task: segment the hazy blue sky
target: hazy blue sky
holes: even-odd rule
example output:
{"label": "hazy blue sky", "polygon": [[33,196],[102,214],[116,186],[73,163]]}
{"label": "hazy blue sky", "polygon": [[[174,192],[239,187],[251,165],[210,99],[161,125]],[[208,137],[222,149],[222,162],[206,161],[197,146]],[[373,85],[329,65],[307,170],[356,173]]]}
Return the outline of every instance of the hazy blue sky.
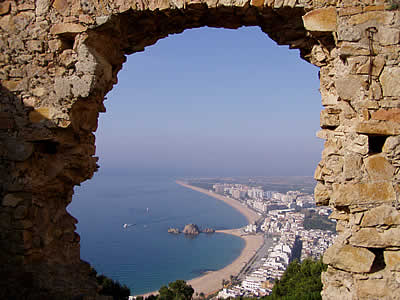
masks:
{"label": "hazy blue sky", "polygon": [[206,28],[188,30],[181,34],[173,35],[159,41],[142,52],[131,55],[118,76],[119,82],[108,95],[106,102],[107,113],[101,115],[97,134],[97,154],[100,158],[99,163],[102,169],[122,168],[143,172],[182,175],[312,175],[321,155],[322,141],[314,136],[319,129],[320,97],[319,91],[318,68],[300,59],[298,50],[289,50],[287,46],[278,46],[257,27],[234,30]]}

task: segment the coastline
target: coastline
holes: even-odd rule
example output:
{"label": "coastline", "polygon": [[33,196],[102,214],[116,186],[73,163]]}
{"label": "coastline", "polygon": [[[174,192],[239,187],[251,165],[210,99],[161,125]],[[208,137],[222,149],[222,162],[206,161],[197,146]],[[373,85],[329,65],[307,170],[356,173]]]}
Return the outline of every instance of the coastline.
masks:
{"label": "coastline", "polygon": [[[233,262],[221,269],[214,271],[209,271],[205,274],[187,281],[188,284],[192,286],[195,291],[195,293],[209,295],[221,289],[222,285],[221,284],[223,279],[228,280],[230,279],[230,275],[238,275],[244,266],[264,243],[264,239],[262,235],[243,235],[240,229],[229,229],[227,230],[216,230],[216,234],[230,234],[241,238],[245,241],[245,245],[240,254]],[[252,210],[242,205],[237,201],[209,191],[201,188],[189,185],[181,181],[176,181],[176,183],[182,186],[207,195],[217,199],[223,201],[243,215],[244,215],[248,222],[252,223],[260,218],[258,214]],[[158,294],[158,290],[136,296],[146,297]]]}
{"label": "coastline", "polygon": [[174,181],[178,184],[182,186],[207,195],[222,201],[226,203],[238,211],[243,215],[245,216],[249,223],[253,223],[253,222],[258,220],[260,217],[257,213],[243,205],[237,201],[235,200],[210,191],[205,189],[189,185],[181,181]]}
{"label": "coastline", "polygon": [[[262,245],[264,240],[262,235],[243,235],[240,229],[231,229],[229,230],[217,230],[216,233],[233,235],[242,238],[245,242],[245,246],[239,256],[230,264],[219,270],[207,272],[207,274],[195,278],[188,281],[195,291],[195,293],[203,293],[207,295],[211,294],[221,289],[221,284],[223,279],[228,280],[230,279],[230,275],[237,275],[243,267],[253,256]],[[249,223],[251,223],[259,219],[260,216],[252,210],[242,205],[237,201],[198,187],[192,186],[180,181],[175,182],[180,185],[202,193],[217,199],[223,201],[238,211],[245,216]]]}

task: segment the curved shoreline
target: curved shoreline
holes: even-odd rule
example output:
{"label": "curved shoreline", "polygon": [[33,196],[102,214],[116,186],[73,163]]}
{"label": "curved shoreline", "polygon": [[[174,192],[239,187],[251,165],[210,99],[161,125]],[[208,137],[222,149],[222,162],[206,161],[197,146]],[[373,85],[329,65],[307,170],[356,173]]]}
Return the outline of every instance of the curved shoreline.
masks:
{"label": "curved shoreline", "polygon": [[243,215],[244,215],[249,223],[251,223],[258,220],[260,217],[257,213],[243,205],[239,202],[238,201],[221,195],[208,190],[187,184],[181,181],[174,181],[178,184],[182,186],[207,195],[222,201],[226,203],[238,211]]}
{"label": "curved shoreline", "polygon": [[[262,245],[264,240],[262,235],[244,235],[240,229],[230,229],[228,230],[216,230],[216,233],[228,234],[236,236],[241,238],[245,241],[245,245],[240,254],[233,262],[221,269],[214,271],[210,271],[205,274],[187,281],[187,283],[191,285],[195,291],[195,293],[209,295],[221,289],[221,284],[223,279],[228,280],[230,279],[230,275],[236,275],[241,271],[244,266],[253,256]],[[181,181],[176,181],[176,183],[182,186],[207,195],[217,199],[223,201],[243,215],[244,215],[248,222],[251,223],[259,219],[260,216],[257,213],[243,205],[237,201],[209,191],[201,188],[189,185]],[[158,294],[158,291],[152,292],[140,295],[146,297],[152,295]]]}
{"label": "curved shoreline", "polygon": [[[243,267],[253,256],[262,245],[264,241],[263,236],[259,235],[244,235],[240,229],[231,229],[229,230],[217,230],[216,233],[230,234],[242,238],[245,242],[245,246],[239,256],[230,264],[219,270],[209,272],[206,274],[188,281],[188,283],[194,288],[195,292],[200,294],[201,292],[207,295],[211,294],[221,289],[221,283],[223,279],[228,280],[230,279],[230,275],[237,275]],[[238,211],[245,216],[249,223],[251,223],[259,219],[260,217],[257,213],[241,204],[237,201],[209,191],[201,188],[189,185],[181,181],[176,181],[176,183],[180,185],[202,193],[217,199],[223,201]]]}

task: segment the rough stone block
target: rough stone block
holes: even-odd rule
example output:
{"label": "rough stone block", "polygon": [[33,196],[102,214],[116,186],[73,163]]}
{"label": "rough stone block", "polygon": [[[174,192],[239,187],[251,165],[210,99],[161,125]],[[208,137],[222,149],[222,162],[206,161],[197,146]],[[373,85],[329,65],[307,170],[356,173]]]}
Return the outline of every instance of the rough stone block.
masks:
{"label": "rough stone block", "polygon": [[3,206],[17,207],[24,199],[15,194],[8,194],[4,196],[2,203]]}
{"label": "rough stone block", "polygon": [[366,169],[371,180],[386,180],[390,181],[392,178],[395,170],[394,168],[386,159],[382,154],[378,154],[369,157],[365,159],[365,163]]}
{"label": "rough stone block", "polygon": [[386,28],[383,30],[381,30],[377,32],[377,39],[381,45],[395,45],[399,43],[400,41],[400,30],[392,28]]}
{"label": "rough stone block", "polygon": [[1,83],[1,85],[5,88],[10,91],[21,91],[27,88],[27,81],[25,80],[3,80]]}
{"label": "rough stone block", "polygon": [[359,76],[358,76],[348,75],[350,76],[341,77],[336,80],[335,84],[337,92],[339,96],[342,100],[358,100],[360,97],[360,92],[363,87],[362,83]]}
{"label": "rough stone block", "polygon": [[32,143],[27,142],[19,140],[12,138],[7,141],[5,149],[6,151],[6,157],[11,160],[20,161],[24,161],[28,159],[32,154],[34,149]]}
{"label": "rough stone block", "polygon": [[11,6],[11,2],[9,1],[4,2],[0,3],[0,16],[3,15],[8,14],[10,12]]}
{"label": "rough stone block", "polygon": [[399,97],[400,95],[400,67],[385,67],[380,77],[380,81],[382,86],[384,96],[388,96]]}
{"label": "rough stone block", "polygon": [[68,23],[60,23],[52,26],[50,30],[50,33],[56,35],[68,33],[78,33],[82,32],[86,30],[86,27],[80,24]]}
{"label": "rough stone block", "polygon": [[[382,71],[385,64],[385,60],[382,56],[378,56],[373,59],[372,75],[375,76],[379,76]],[[357,74],[361,74],[368,75],[369,73],[370,66],[370,62],[368,60],[368,62],[364,64],[357,69]]]}
{"label": "rough stone block", "polygon": [[337,243],[327,249],[323,257],[323,262],[341,270],[345,270],[350,272],[359,273],[369,272],[374,262],[375,256],[372,252],[366,249],[362,248],[354,247],[350,245],[345,245]]}
{"label": "rough stone block", "polygon": [[53,4],[52,5],[60,14],[64,15],[68,15],[70,6],[67,0],[54,0]]}
{"label": "rough stone block", "polygon": [[381,109],[372,113],[371,114],[371,119],[378,120],[392,121],[400,123],[400,108],[393,108],[391,109]]}
{"label": "rough stone block", "polygon": [[[361,28],[350,26],[342,26],[338,28],[338,40],[341,41],[355,42],[359,41],[362,37],[362,31],[359,29]],[[357,53],[352,53],[352,55],[355,55]]]}
{"label": "rough stone block", "polygon": [[354,133],[348,135],[346,140],[345,147],[346,150],[352,152],[357,153],[363,155],[367,154],[369,151],[368,135],[358,134],[354,134]]}
{"label": "rough stone block", "polygon": [[322,8],[311,11],[306,14],[302,17],[305,28],[310,31],[318,31],[327,32],[336,30],[337,22],[337,15],[336,8],[330,7],[332,8]]}
{"label": "rough stone block", "polygon": [[36,123],[41,122],[41,121],[46,119],[50,119],[50,108],[46,107],[41,107],[30,112],[29,117],[29,118],[32,123]]}
{"label": "rough stone block", "polygon": [[345,178],[348,179],[346,180],[352,179],[358,176],[359,176],[362,163],[362,160],[360,155],[349,154],[344,157],[344,168],[343,166]]}
{"label": "rough stone block", "polygon": [[339,9],[339,16],[348,16],[358,14],[362,12],[362,7],[358,6],[354,6],[352,7],[347,7]]}
{"label": "rough stone block", "polygon": [[400,247],[400,228],[390,228],[386,230],[380,230],[379,232],[377,228],[362,228],[358,231],[353,233],[352,237],[350,239],[350,243],[355,246],[366,247],[379,248],[396,247]]}
{"label": "rough stone block", "polygon": [[357,281],[357,295],[354,299],[388,299],[394,299],[388,295],[388,291],[387,284],[386,280],[382,279],[369,278],[365,280],[361,280]]}
{"label": "rough stone block", "polygon": [[325,185],[320,182],[318,182],[314,190],[314,195],[315,201],[317,205],[328,205],[329,203],[330,196],[330,192],[326,187]]}
{"label": "rough stone block", "polygon": [[355,131],[359,133],[367,134],[372,135],[396,135],[400,134],[400,124],[398,123],[393,122],[389,121],[382,121],[370,120],[368,121],[360,122],[356,123],[355,127]]}
{"label": "rough stone block", "polygon": [[264,5],[264,0],[251,0],[251,2],[250,2],[252,6],[259,7],[263,7]]}
{"label": "rough stone block", "polygon": [[370,12],[366,12],[362,14],[358,14],[353,16],[349,19],[348,23],[352,25],[358,25],[363,24],[369,22],[369,23],[380,24],[389,24],[392,22],[393,18],[393,14],[392,12],[372,11]]}
{"label": "rough stone block", "polygon": [[400,252],[398,251],[384,251],[384,258],[386,266],[389,270],[399,272],[400,270]]}
{"label": "rough stone block", "polygon": [[336,127],[340,125],[339,115],[337,114],[331,114],[329,110],[322,110],[320,114],[320,124],[321,128],[323,128]]}
{"label": "rough stone block", "polygon": [[375,183],[357,183],[337,184],[333,184],[333,192],[331,196],[331,203],[338,207],[366,203],[393,202],[396,198],[396,194],[394,190],[393,185],[389,182],[377,182]]}
{"label": "rough stone block", "polygon": [[388,226],[396,225],[400,225],[400,212],[391,205],[382,205],[371,209],[365,213],[361,223],[361,227],[372,227],[380,225],[390,225]]}

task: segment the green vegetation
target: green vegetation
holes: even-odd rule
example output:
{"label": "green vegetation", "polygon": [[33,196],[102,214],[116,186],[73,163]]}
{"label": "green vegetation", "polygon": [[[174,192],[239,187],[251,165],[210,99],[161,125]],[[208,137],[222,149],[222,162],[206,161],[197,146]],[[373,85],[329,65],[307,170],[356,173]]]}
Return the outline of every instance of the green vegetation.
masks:
{"label": "green vegetation", "polygon": [[100,295],[112,296],[114,300],[128,300],[128,299],[130,295],[130,290],[126,285],[122,285],[117,281],[115,281],[103,275],[97,275],[97,271],[93,268],[91,268],[92,275],[96,276],[97,283],[101,286],[101,288],[99,292]]}
{"label": "green vegetation", "polygon": [[271,295],[262,299],[269,300],[317,300],[321,299],[322,284],[321,279],[321,272],[326,270],[327,266],[323,264],[321,260],[317,261],[314,261],[310,259],[306,259],[301,263],[297,260],[295,260],[289,264],[281,280],[276,282]]}
{"label": "green vegetation", "polygon": [[167,286],[162,286],[159,291],[159,295],[151,295],[145,299],[148,300],[191,300],[194,292],[194,289],[183,280],[176,280],[176,281],[168,284],[168,288]]}
{"label": "green vegetation", "polygon": [[313,229],[327,230],[329,231],[336,232],[336,223],[332,221],[326,216],[322,216],[314,212],[312,212],[308,210],[304,210],[303,212],[305,216],[304,223],[304,229],[308,230]]}

